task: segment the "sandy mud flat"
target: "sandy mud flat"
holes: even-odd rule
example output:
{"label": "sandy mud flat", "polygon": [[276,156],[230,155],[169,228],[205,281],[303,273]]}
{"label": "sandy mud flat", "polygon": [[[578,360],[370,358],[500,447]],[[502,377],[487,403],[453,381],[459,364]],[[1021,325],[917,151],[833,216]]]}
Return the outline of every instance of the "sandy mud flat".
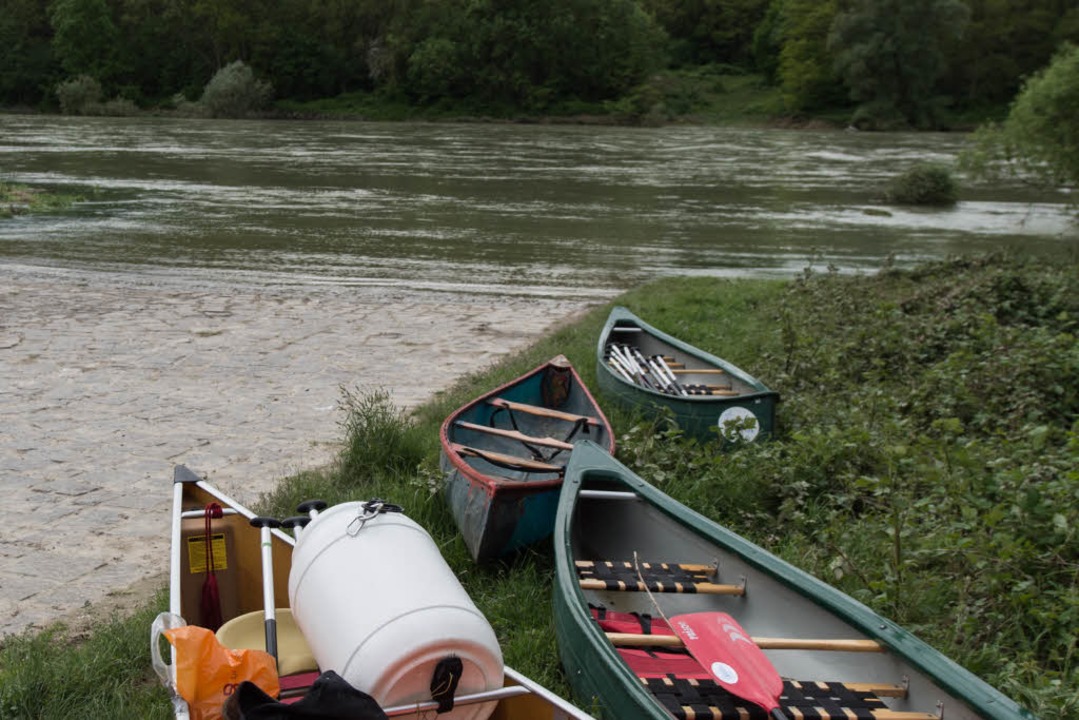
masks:
{"label": "sandy mud flat", "polygon": [[54,272],[0,265],[0,490],[0,636],[87,613],[166,573],[172,467],[181,462],[247,504],[288,474],[331,462],[342,440],[342,389],[385,388],[399,407],[411,408],[468,374],[527,344],[595,301],[343,287],[260,287],[138,282],[107,275]]}

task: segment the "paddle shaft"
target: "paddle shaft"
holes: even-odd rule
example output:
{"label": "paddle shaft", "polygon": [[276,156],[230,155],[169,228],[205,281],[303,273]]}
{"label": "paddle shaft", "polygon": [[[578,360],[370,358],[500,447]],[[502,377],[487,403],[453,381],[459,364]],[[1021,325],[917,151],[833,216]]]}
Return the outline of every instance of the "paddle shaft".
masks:
{"label": "paddle shaft", "polygon": [[549,437],[540,437],[528,435],[519,431],[485,426],[465,421],[456,421],[456,426],[482,433],[496,435],[517,440],[523,442],[566,450],[573,450],[573,444]]}
{"label": "paddle shaft", "polygon": [[[744,585],[719,584],[703,582],[687,583],[687,585],[692,584],[693,592],[703,594],[740,596],[746,594]],[[633,591],[646,589],[648,585],[642,582],[636,585],[628,584],[624,582],[618,587],[610,588],[605,580],[593,578],[583,578],[578,581],[581,589],[596,590]],[[677,583],[669,583],[670,587],[675,588]],[[658,592],[669,592],[659,587]],[[676,588],[673,592],[680,592]]]}
{"label": "paddle shaft", "polygon": [[251,521],[252,525],[259,528],[260,532],[263,590],[265,635],[266,652],[272,655],[276,665],[278,661],[276,617],[274,591],[274,582],[271,528],[281,525],[276,519],[255,517]]}
{"label": "paddle shaft", "polygon": [[[757,646],[764,649],[842,651],[855,652],[883,652],[883,648],[877,641],[853,639],[814,639],[759,637],[754,636],[750,638]],[[616,646],[655,647],[679,648],[684,646],[682,640],[676,635],[621,633],[607,632],[606,637]]]}
{"label": "paddle shaft", "polygon": [[511,401],[500,398],[495,398],[488,401],[492,406],[515,410],[539,416],[571,422],[585,421],[589,426],[600,426],[600,421],[593,417],[574,414],[556,410],[549,408]]}

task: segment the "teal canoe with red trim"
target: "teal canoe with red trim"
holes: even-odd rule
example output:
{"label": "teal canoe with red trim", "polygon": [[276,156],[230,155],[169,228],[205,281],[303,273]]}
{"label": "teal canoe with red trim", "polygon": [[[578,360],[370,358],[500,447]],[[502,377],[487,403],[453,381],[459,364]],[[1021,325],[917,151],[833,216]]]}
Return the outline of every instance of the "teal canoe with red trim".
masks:
{"label": "teal canoe with red trim", "polygon": [[736,620],[763,650],[784,683],[779,705],[788,718],[870,718],[885,720],[1036,720],[1033,714],[910,633],[850,597],[668,497],[598,447],[584,441],[573,450],[566,472],[554,530],[555,576],[553,599],[555,628],[563,667],[579,703],[601,706],[604,717],[664,720],[674,718],[767,719],[765,710],[734,697],[715,681],[727,682],[730,668],[704,667],[680,645],[666,620],[689,615],[725,613]]}
{"label": "teal canoe with red trim", "polygon": [[550,537],[564,468],[575,443],[588,438],[614,453],[614,437],[609,422],[575,369],[561,354],[542,365],[462,406],[446,418],[440,429],[441,459],[446,500],[472,558],[479,562],[503,556]]}
{"label": "teal canoe with red trim", "polygon": [[671,336],[645,322],[624,307],[614,307],[611,312],[600,335],[597,347],[597,384],[604,397],[609,397],[625,408],[649,411],[670,412],[680,428],[689,436],[704,440],[715,440],[720,437],[750,441],[765,439],[774,432],[778,395],[753,376],[729,362]]}

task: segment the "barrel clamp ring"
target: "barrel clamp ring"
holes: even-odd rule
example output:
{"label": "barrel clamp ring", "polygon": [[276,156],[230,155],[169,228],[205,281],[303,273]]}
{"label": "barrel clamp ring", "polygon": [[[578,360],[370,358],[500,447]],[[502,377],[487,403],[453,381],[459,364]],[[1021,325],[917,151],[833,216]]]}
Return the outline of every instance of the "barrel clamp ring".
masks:
{"label": "barrel clamp ring", "polygon": [[348,535],[354,537],[362,530],[367,521],[371,520],[378,515],[387,512],[402,512],[402,508],[398,505],[393,504],[377,498],[362,503],[360,508],[357,512],[356,517],[352,519],[346,529]]}

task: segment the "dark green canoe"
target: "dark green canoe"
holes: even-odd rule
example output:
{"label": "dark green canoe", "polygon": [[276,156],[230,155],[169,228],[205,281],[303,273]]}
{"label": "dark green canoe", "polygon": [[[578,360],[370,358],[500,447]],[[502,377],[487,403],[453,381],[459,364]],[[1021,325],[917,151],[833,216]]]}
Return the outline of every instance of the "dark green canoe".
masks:
{"label": "dark green canoe", "polygon": [[778,394],[744,371],[724,360],[666,334],[645,322],[623,307],[615,307],[610,314],[597,343],[597,384],[602,392],[627,408],[666,409],[672,413],[680,428],[689,436],[707,440],[717,438],[719,432],[728,438],[740,438],[744,441],[763,439],[773,432]]}
{"label": "dark green canoe", "polygon": [[620,464],[601,448],[586,442],[575,447],[566,471],[554,532],[555,559],[554,620],[562,663],[580,702],[598,702],[607,718],[766,718],[765,711],[734,698],[714,682],[710,673],[679,648],[663,619],[683,614],[723,611],[737,620],[764,650],[784,682],[781,709],[791,718],[874,718],[878,720],[1032,720],[1034,715],[916,637],[846,595],[671,499]]}

